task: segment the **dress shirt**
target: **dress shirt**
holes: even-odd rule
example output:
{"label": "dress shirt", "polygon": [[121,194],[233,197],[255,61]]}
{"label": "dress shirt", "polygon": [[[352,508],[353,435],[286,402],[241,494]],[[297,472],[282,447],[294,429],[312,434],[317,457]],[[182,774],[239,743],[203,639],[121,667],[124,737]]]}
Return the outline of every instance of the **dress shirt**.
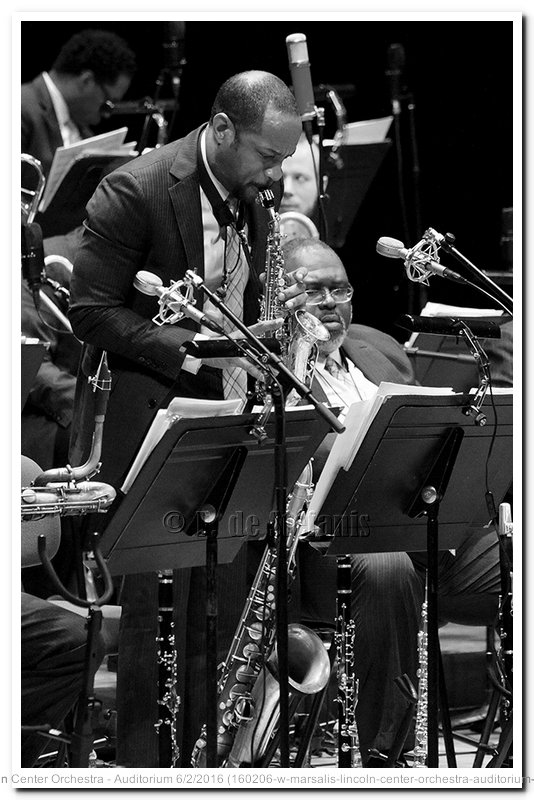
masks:
{"label": "dress shirt", "polygon": [[70,145],[83,139],[78,128],[75,123],[71,120],[67,104],[61,93],[47,72],[43,72],[43,78],[49,92],[58,122],[63,141],[64,146]]}
{"label": "dress shirt", "polygon": [[[214,292],[223,282],[226,231],[222,229],[215,217],[211,204],[201,186],[200,187],[204,250],[204,280],[208,289]],[[229,192],[215,176],[212,171],[208,162],[206,144],[206,128],[201,135],[200,146],[203,162],[209,177],[215,188],[225,202],[229,202]],[[187,371],[196,373],[200,366],[200,360],[187,354],[181,367]],[[221,324],[222,313],[213,305],[209,299],[204,299],[203,311],[208,313]],[[200,333],[195,335],[194,340],[198,340],[213,337],[213,332],[202,325]],[[248,279],[249,268],[245,258],[242,258],[240,268],[245,271],[245,286]],[[230,205],[232,208],[232,198],[230,198]]]}
{"label": "dress shirt", "polygon": [[351,361],[342,357],[339,348],[328,356],[337,363],[340,370],[337,378],[330,374],[325,367],[326,356],[320,354],[315,364],[315,375],[327,397],[329,404],[335,407],[343,406],[339,419],[342,420],[351,404],[364,400],[372,399],[378,387],[366,378],[362,371]]}

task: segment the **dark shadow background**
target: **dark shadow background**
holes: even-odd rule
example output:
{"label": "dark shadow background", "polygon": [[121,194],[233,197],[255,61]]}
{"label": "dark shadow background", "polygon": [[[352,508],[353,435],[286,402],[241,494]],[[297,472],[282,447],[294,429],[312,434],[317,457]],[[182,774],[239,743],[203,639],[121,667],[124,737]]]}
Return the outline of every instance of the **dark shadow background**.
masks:
{"label": "dark shadow background", "polygon": [[[353,84],[354,93],[344,98],[348,122],[384,116],[391,111],[388,81],[386,77],[388,45],[402,43],[406,56],[403,82],[415,100],[416,138],[419,152],[422,227],[456,234],[456,247],[480,269],[499,271],[506,265],[501,244],[503,208],[512,206],[512,22],[491,21],[335,22],[296,21],[186,22],[185,46],[187,64],[183,71],[179,113],[169,138],[175,139],[208,118],[212,101],[221,82],[234,73],[253,68],[271,71],[290,84],[285,36],[297,32],[306,34],[313,84]],[[390,148],[340,251],[356,290],[354,306],[357,321],[382,328],[402,340],[407,337],[393,322],[405,310],[418,287],[405,279],[401,261],[385,259],[375,253],[376,240],[383,235],[404,239],[398,196],[395,147]],[[22,22],[22,81],[27,81],[50,66],[61,45],[75,32],[86,27],[112,29],[126,39],[137,55],[139,68],[125,100],[154,95],[157,76],[164,65],[165,22],[89,22]],[[483,295],[433,277],[427,299],[459,305],[496,306]],[[408,117],[405,107],[402,114],[402,147],[406,169],[405,182],[409,219],[414,219]],[[104,124],[101,131],[129,124],[129,138],[138,138],[142,119],[116,117]],[[327,105],[325,136],[332,136],[335,129],[333,111]],[[160,97],[171,97],[171,85],[164,85]],[[442,263],[455,269],[455,262],[446,254]],[[511,292],[509,281],[502,287]],[[417,240],[404,243],[412,247]]]}

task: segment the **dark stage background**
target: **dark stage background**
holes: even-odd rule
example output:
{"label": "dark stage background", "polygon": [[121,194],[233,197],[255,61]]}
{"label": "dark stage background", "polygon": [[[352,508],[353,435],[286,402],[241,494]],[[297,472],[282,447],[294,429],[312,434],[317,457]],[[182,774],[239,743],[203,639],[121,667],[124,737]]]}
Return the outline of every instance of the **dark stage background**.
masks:
{"label": "dark stage background", "polygon": [[[169,138],[176,138],[207,119],[217,88],[230,74],[249,69],[266,69],[290,83],[285,37],[298,31],[306,34],[314,84],[352,84],[355,92],[344,98],[348,122],[388,115],[391,109],[386,71],[388,45],[402,43],[406,56],[403,81],[415,100],[415,118],[420,167],[420,189],[423,230],[430,226],[442,233],[450,231],[456,235],[456,247],[480,269],[496,271],[503,269],[502,209],[512,204],[512,22],[415,21],[411,22],[299,21],[186,22],[185,49],[187,64],[183,71],[179,113]],[[405,334],[393,324],[396,317],[405,310],[415,286],[405,279],[402,263],[376,255],[375,242],[382,235],[404,239],[397,188],[395,148],[391,147],[339,252],[355,287],[355,320],[382,328],[403,341]],[[22,22],[22,81],[30,80],[43,69],[48,69],[63,42],[83,27],[111,29],[124,37],[137,54],[139,68],[125,100],[154,95],[156,79],[163,65],[164,22],[96,22]],[[496,306],[483,295],[433,277],[427,299],[459,305]],[[405,107],[402,114],[403,151],[406,169],[405,184],[409,216],[413,220],[413,202],[408,115]],[[141,118],[114,117],[102,126],[101,131],[129,123],[131,138],[139,138]],[[326,104],[326,137],[332,136],[336,127],[332,109]],[[165,85],[160,97],[171,97],[170,85]],[[455,269],[455,262],[445,255],[442,263]],[[416,239],[404,243],[411,248]]]}

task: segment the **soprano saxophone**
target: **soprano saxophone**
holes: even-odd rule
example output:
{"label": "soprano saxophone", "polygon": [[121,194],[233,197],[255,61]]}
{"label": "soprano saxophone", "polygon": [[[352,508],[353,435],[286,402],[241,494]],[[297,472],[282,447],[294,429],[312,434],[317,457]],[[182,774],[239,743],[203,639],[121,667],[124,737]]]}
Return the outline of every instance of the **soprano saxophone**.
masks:
{"label": "soprano saxophone", "polygon": [[[217,756],[219,766],[231,768],[258,762],[264,755],[279,720],[279,686],[276,678],[275,623],[274,609],[276,569],[276,546],[270,545],[266,549],[249,593],[228,654],[220,669],[218,684],[217,733]],[[302,694],[315,694],[327,684],[330,670],[328,655],[320,638],[312,631],[302,625],[292,624],[288,629],[289,703],[293,708]],[[304,506],[310,499],[312,470],[310,462],[297,481],[287,505],[287,546],[289,575],[292,576],[299,534],[299,524]],[[204,726],[194,748],[191,762],[194,767],[205,767],[206,730]]]}

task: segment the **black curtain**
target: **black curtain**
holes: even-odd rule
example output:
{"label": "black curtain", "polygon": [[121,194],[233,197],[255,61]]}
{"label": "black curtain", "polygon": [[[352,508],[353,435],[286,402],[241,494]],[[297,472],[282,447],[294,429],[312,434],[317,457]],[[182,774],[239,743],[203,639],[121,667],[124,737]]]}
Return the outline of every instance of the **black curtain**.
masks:
{"label": "black curtain", "polygon": [[[285,36],[300,31],[307,37],[313,83],[353,86],[344,100],[349,122],[388,115],[391,109],[386,71],[388,46],[393,43],[402,43],[405,53],[404,83],[413,96],[420,165],[421,222],[423,226],[455,234],[457,248],[481,269],[498,270],[502,265],[502,208],[512,206],[512,22],[500,21],[305,21],[258,21],[249,22],[196,21],[186,23],[185,52],[187,63],[183,71],[179,113],[171,135],[174,139],[207,119],[216,90],[229,75],[252,68],[269,70],[290,84]],[[376,240],[383,235],[404,239],[397,191],[395,149],[390,148],[340,251],[355,288],[355,319],[383,329],[403,340],[405,334],[394,326],[394,318],[407,309],[409,287],[400,262],[382,258],[375,253]],[[75,32],[86,27],[110,29],[124,37],[137,54],[139,70],[125,99],[136,99],[155,94],[155,81],[164,63],[163,46],[165,27],[164,22],[91,22],[22,22],[22,81],[30,80],[43,69],[49,69],[62,44]],[[427,298],[457,305],[493,305],[481,295],[433,277]],[[402,116],[408,214],[413,215],[410,151],[406,108]],[[326,136],[332,136],[336,126],[332,108],[326,107]],[[130,126],[132,139],[139,135],[140,118],[119,121]],[[118,126],[118,120],[112,117],[101,130]],[[163,86],[162,97],[171,97],[171,86]]]}

